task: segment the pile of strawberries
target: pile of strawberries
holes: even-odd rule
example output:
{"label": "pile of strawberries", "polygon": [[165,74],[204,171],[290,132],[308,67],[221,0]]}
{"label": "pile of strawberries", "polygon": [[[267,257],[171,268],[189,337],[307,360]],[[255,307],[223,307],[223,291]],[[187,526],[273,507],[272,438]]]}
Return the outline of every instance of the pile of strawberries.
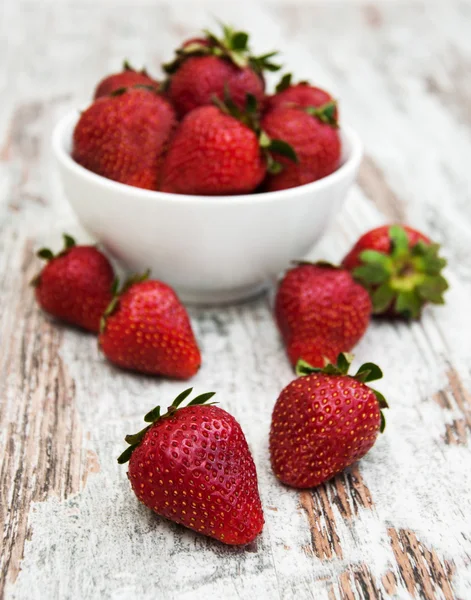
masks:
{"label": "pile of strawberries", "polygon": [[93,103],[81,114],[74,131],[72,156],[79,164],[95,173],[115,181],[145,189],[192,195],[230,195],[287,189],[317,180],[338,169],[341,153],[337,106],[330,94],[305,82],[294,84],[288,74],[282,78],[273,95],[266,94],[264,71],[277,71],[280,67],[271,61],[276,51],[257,57],[250,52],[247,33],[224,27],[220,38],[207,31],[202,37],[187,40],[176,51],[174,60],[163,66],[167,78],[159,83],[145,71],[135,71],[125,62],[123,72],[107,76],[96,88]]}
{"label": "pile of strawberries", "polygon": [[[351,358],[347,353],[363,337],[373,313],[388,318],[419,318],[425,303],[442,304],[447,284],[441,273],[446,261],[439,256],[439,246],[408,226],[382,226],[363,235],[338,267],[325,263],[298,263],[280,280],[275,301],[275,318],[298,378],[281,391],[273,410],[269,442],[272,468],[277,478],[286,485],[304,489],[324,482],[367,453],[384,427],[383,408],[388,407],[384,396],[366,384],[382,377],[382,371],[373,363],[364,363],[353,376],[348,374]],[[162,415],[158,406],[145,415],[146,428],[125,438],[129,445],[117,461],[129,463],[128,477],[139,500],[160,515],[229,544],[247,544],[261,532],[264,522],[255,466],[241,427],[229,413],[211,403],[213,392],[199,395],[182,408],[181,404],[191,394],[191,387],[180,394]],[[47,312],[64,321],[99,334],[99,346],[107,358],[119,367],[149,374],[186,379],[197,373],[202,359],[186,310],[171,287],[146,275],[132,277],[120,287],[109,261],[95,246],[77,246],[71,236],[65,236],[65,248],[57,255],[44,248],[37,254],[48,262],[33,282],[38,303]]]}
{"label": "pile of strawberries", "polygon": [[[255,58],[249,51],[247,34],[224,28],[221,40],[210,33],[184,43],[171,63],[164,66],[168,78],[162,84],[126,65],[123,72],[107,77],[97,87],[93,104],[81,114],[74,132],[73,157],[84,167],[116,181],[143,188],[183,194],[235,194],[285,189],[322,178],[338,168],[341,148],[337,123],[337,106],[328,93],[306,83],[292,84],[290,75],[284,76],[274,95],[266,96],[263,70],[278,70],[271,60],[274,53]],[[316,487],[368,453],[384,426],[383,408],[388,407],[383,395],[366,384],[382,377],[382,371],[373,363],[364,363],[353,376],[348,374],[351,358],[348,353],[364,335],[373,314],[389,318],[418,319],[425,303],[442,304],[447,284],[441,273],[446,261],[439,256],[439,246],[422,234],[404,225],[382,226],[363,235],[337,267],[327,263],[297,263],[280,279],[273,313],[297,378],[282,390],[274,406],[269,441],[272,469],[282,483],[298,488]],[[146,425],[140,432],[125,437],[128,447],[118,459],[121,464],[129,461],[128,477],[138,499],[161,516],[229,544],[247,544],[261,532],[264,522],[254,462],[240,426],[230,414],[210,402],[214,393],[201,394],[182,407],[192,388],[185,390],[163,411],[157,406],[144,417]],[[132,277],[120,286],[108,258],[94,246],[77,246],[71,236],[65,236],[65,246],[57,256],[45,248],[37,254],[48,262],[33,282],[40,307],[57,318],[98,335],[99,346],[107,358],[118,367],[147,374],[182,379],[191,378],[201,366],[201,353],[186,310],[171,287],[146,275]]]}

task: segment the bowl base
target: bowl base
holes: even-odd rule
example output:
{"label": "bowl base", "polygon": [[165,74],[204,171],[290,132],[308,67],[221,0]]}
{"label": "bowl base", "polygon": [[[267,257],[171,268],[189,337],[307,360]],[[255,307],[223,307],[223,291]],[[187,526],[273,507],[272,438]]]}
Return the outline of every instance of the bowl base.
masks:
{"label": "bowl base", "polygon": [[267,290],[269,285],[268,281],[259,284],[227,290],[203,291],[188,290],[176,287],[176,291],[181,301],[186,304],[197,306],[206,306],[215,305],[219,306],[232,304],[242,302],[250,299],[261,294]]}

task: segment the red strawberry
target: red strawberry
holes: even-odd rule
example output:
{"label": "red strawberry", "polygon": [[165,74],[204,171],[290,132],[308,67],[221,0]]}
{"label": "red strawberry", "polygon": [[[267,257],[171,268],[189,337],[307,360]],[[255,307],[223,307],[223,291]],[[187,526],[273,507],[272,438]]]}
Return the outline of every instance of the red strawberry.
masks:
{"label": "red strawberry", "polygon": [[[333,101],[332,96],[327,92],[304,81],[297,84],[292,84],[292,75],[288,74],[283,76],[276,88],[276,94],[268,97],[266,101],[266,110],[268,111],[282,107],[306,108],[313,107],[320,107]],[[335,118],[337,118],[337,108],[336,106]]]}
{"label": "red strawberry", "polygon": [[380,431],[384,430],[384,418],[380,409],[388,406],[382,394],[367,386],[366,382],[377,380],[382,377],[382,372],[376,365],[369,363],[362,365],[355,376],[347,375],[350,363],[348,356],[340,354],[336,365],[329,364],[324,369],[316,369],[302,362],[298,365],[298,378],[283,389],[274,407],[270,435],[270,447],[271,463],[275,474],[283,483],[298,488],[314,487],[331,478],[362,457],[372,448]]}
{"label": "red strawberry", "polygon": [[284,168],[278,173],[269,174],[265,183],[265,190],[270,191],[286,189],[315,181],[330,174],[339,167],[341,152],[341,144],[335,118],[335,103],[329,103],[320,108],[313,107],[302,109],[283,107],[278,108],[266,113],[261,123],[261,127],[269,137],[282,139],[292,147],[298,156],[298,164],[292,164],[283,157],[278,159]]}
{"label": "red strawberry", "polygon": [[286,342],[286,351],[291,364],[295,366],[300,359],[305,357],[306,362],[314,366],[321,366],[325,364],[326,359],[333,363],[344,345],[339,342],[330,340],[330,338],[317,333],[315,326],[308,326],[294,334],[290,340]]}
{"label": "red strawberry", "polygon": [[220,195],[251,193],[263,180],[266,170],[266,164],[255,132],[232,116],[225,114],[216,106],[205,106],[196,109],[187,115],[180,125],[173,139],[163,165],[161,190],[167,192],[202,195]]}
{"label": "red strawberry", "polygon": [[131,67],[126,60],[123,65],[123,70],[119,73],[109,75],[99,82],[96,88],[94,95],[95,100],[100,97],[109,95],[123,88],[134,87],[132,86],[139,85],[150,86],[158,89],[160,84],[149,76],[145,69],[141,71],[137,71]]}
{"label": "red strawberry", "polygon": [[286,346],[291,363],[295,365],[300,358],[316,366],[324,365],[323,356],[333,360],[338,353],[348,351],[361,339],[367,329],[371,312],[371,303],[367,292],[355,282],[349,272],[325,263],[312,264],[308,263],[299,263],[296,267],[288,271],[281,282],[277,291],[275,302],[275,317]]}
{"label": "red strawberry", "polygon": [[94,246],[76,246],[74,238],[64,234],[65,248],[56,256],[48,249],[43,248],[38,252],[38,256],[47,260],[47,264],[33,282],[37,301],[43,310],[64,321],[93,332],[98,332],[101,317],[112,298],[112,288],[114,277],[113,269],[107,258]]}
{"label": "red strawberry", "polygon": [[99,346],[109,360],[120,367],[149,374],[166,376],[181,379],[188,379],[197,372],[201,363],[200,352],[195,339],[187,312],[172,288],[161,282],[147,279],[146,275],[128,280],[119,295],[115,296],[105,313],[99,338]]}
{"label": "red strawberry", "polygon": [[235,31],[225,26],[222,40],[207,31],[204,39],[194,38],[185,42],[181,48],[176,51],[176,59],[163,67],[169,75],[167,83],[168,95],[176,107],[180,117],[197,107],[211,104],[214,96],[222,100],[227,90],[238,108],[244,108],[247,93],[252,94],[261,105],[264,95],[264,87],[263,70],[277,70],[279,67],[268,60],[277,53],[270,53],[258,58],[251,56],[248,46],[248,34]]}
{"label": "red strawberry", "polygon": [[374,313],[409,318],[419,318],[424,305],[428,303],[444,304],[443,294],[449,285],[441,273],[447,261],[439,255],[440,246],[421,233],[407,226],[387,225],[371,230],[362,236],[343,260],[343,266],[352,272],[353,276],[367,289],[371,296]]}
{"label": "red strawberry", "polygon": [[264,521],[260,498],[258,493],[256,469],[241,427],[230,414],[218,407],[203,404],[215,394],[209,393],[196,397],[185,408],[177,408],[191,392],[191,388],[179,395],[164,415],[160,417],[160,406],[146,415],[145,421],[151,424],[138,433],[124,438],[131,445],[118,459],[119,464],[129,461],[128,476],[134,491],[139,500],[149,508],[170,520],[228,544],[239,545],[251,542],[262,530]]}
{"label": "red strawberry", "polygon": [[156,189],[159,169],[162,157],[176,122],[175,113],[169,102],[155,92],[143,88],[137,87],[119,91],[111,96],[101,97],[82,113],[74,131],[73,140],[73,158],[84,167],[95,173],[119,182],[146,189]]}

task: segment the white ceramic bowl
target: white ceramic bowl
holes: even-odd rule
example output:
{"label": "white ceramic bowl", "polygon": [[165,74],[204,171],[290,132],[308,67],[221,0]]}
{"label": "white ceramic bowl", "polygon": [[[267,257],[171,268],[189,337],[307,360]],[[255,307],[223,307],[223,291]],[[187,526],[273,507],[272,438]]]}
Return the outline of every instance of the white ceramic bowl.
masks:
{"label": "white ceramic bowl", "polygon": [[128,270],[140,272],[150,268],[153,276],[173,286],[183,301],[200,304],[219,304],[241,300],[259,292],[294,259],[301,259],[320,238],[339,209],[357,173],[362,154],[362,145],[356,133],[348,127],[342,127],[343,156],[340,168],[330,176],[306,185],[278,192],[233,196],[190,196],[144,190],[112,181],[86,170],[71,158],[72,133],[79,114],[75,111],[62,119],[53,132],[53,146],[66,196],[85,229],[95,238]]}

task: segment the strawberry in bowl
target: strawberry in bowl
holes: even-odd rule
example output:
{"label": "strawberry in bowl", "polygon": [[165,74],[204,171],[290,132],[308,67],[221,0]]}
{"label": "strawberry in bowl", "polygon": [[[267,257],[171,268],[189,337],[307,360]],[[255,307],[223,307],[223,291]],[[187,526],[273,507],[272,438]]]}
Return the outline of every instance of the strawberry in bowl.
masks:
{"label": "strawberry in bowl", "polygon": [[[363,149],[356,133],[339,119],[334,96],[312,84],[294,84],[284,78],[284,88],[271,95],[264,74],[277,69],[270,52],[258,57],[250,48],[248,34],[225,26],[220,37],[208,32],[182,42],[172,62],[164,65],[166,78],[158,88],[152,82],[127,85],[95,100],[80,116],[76,111],[62,119],[54,131],[53,146],[65,194],[82,225],[127,270],[140,273],[150,268],[153,277],[170,285],[184,302],[220,304],[246,299],[264,290],[293,259],[301,259],[312,248],[338,212],[357,173]],[[122,77],[138,78],[136,74],[123,72]]]}

